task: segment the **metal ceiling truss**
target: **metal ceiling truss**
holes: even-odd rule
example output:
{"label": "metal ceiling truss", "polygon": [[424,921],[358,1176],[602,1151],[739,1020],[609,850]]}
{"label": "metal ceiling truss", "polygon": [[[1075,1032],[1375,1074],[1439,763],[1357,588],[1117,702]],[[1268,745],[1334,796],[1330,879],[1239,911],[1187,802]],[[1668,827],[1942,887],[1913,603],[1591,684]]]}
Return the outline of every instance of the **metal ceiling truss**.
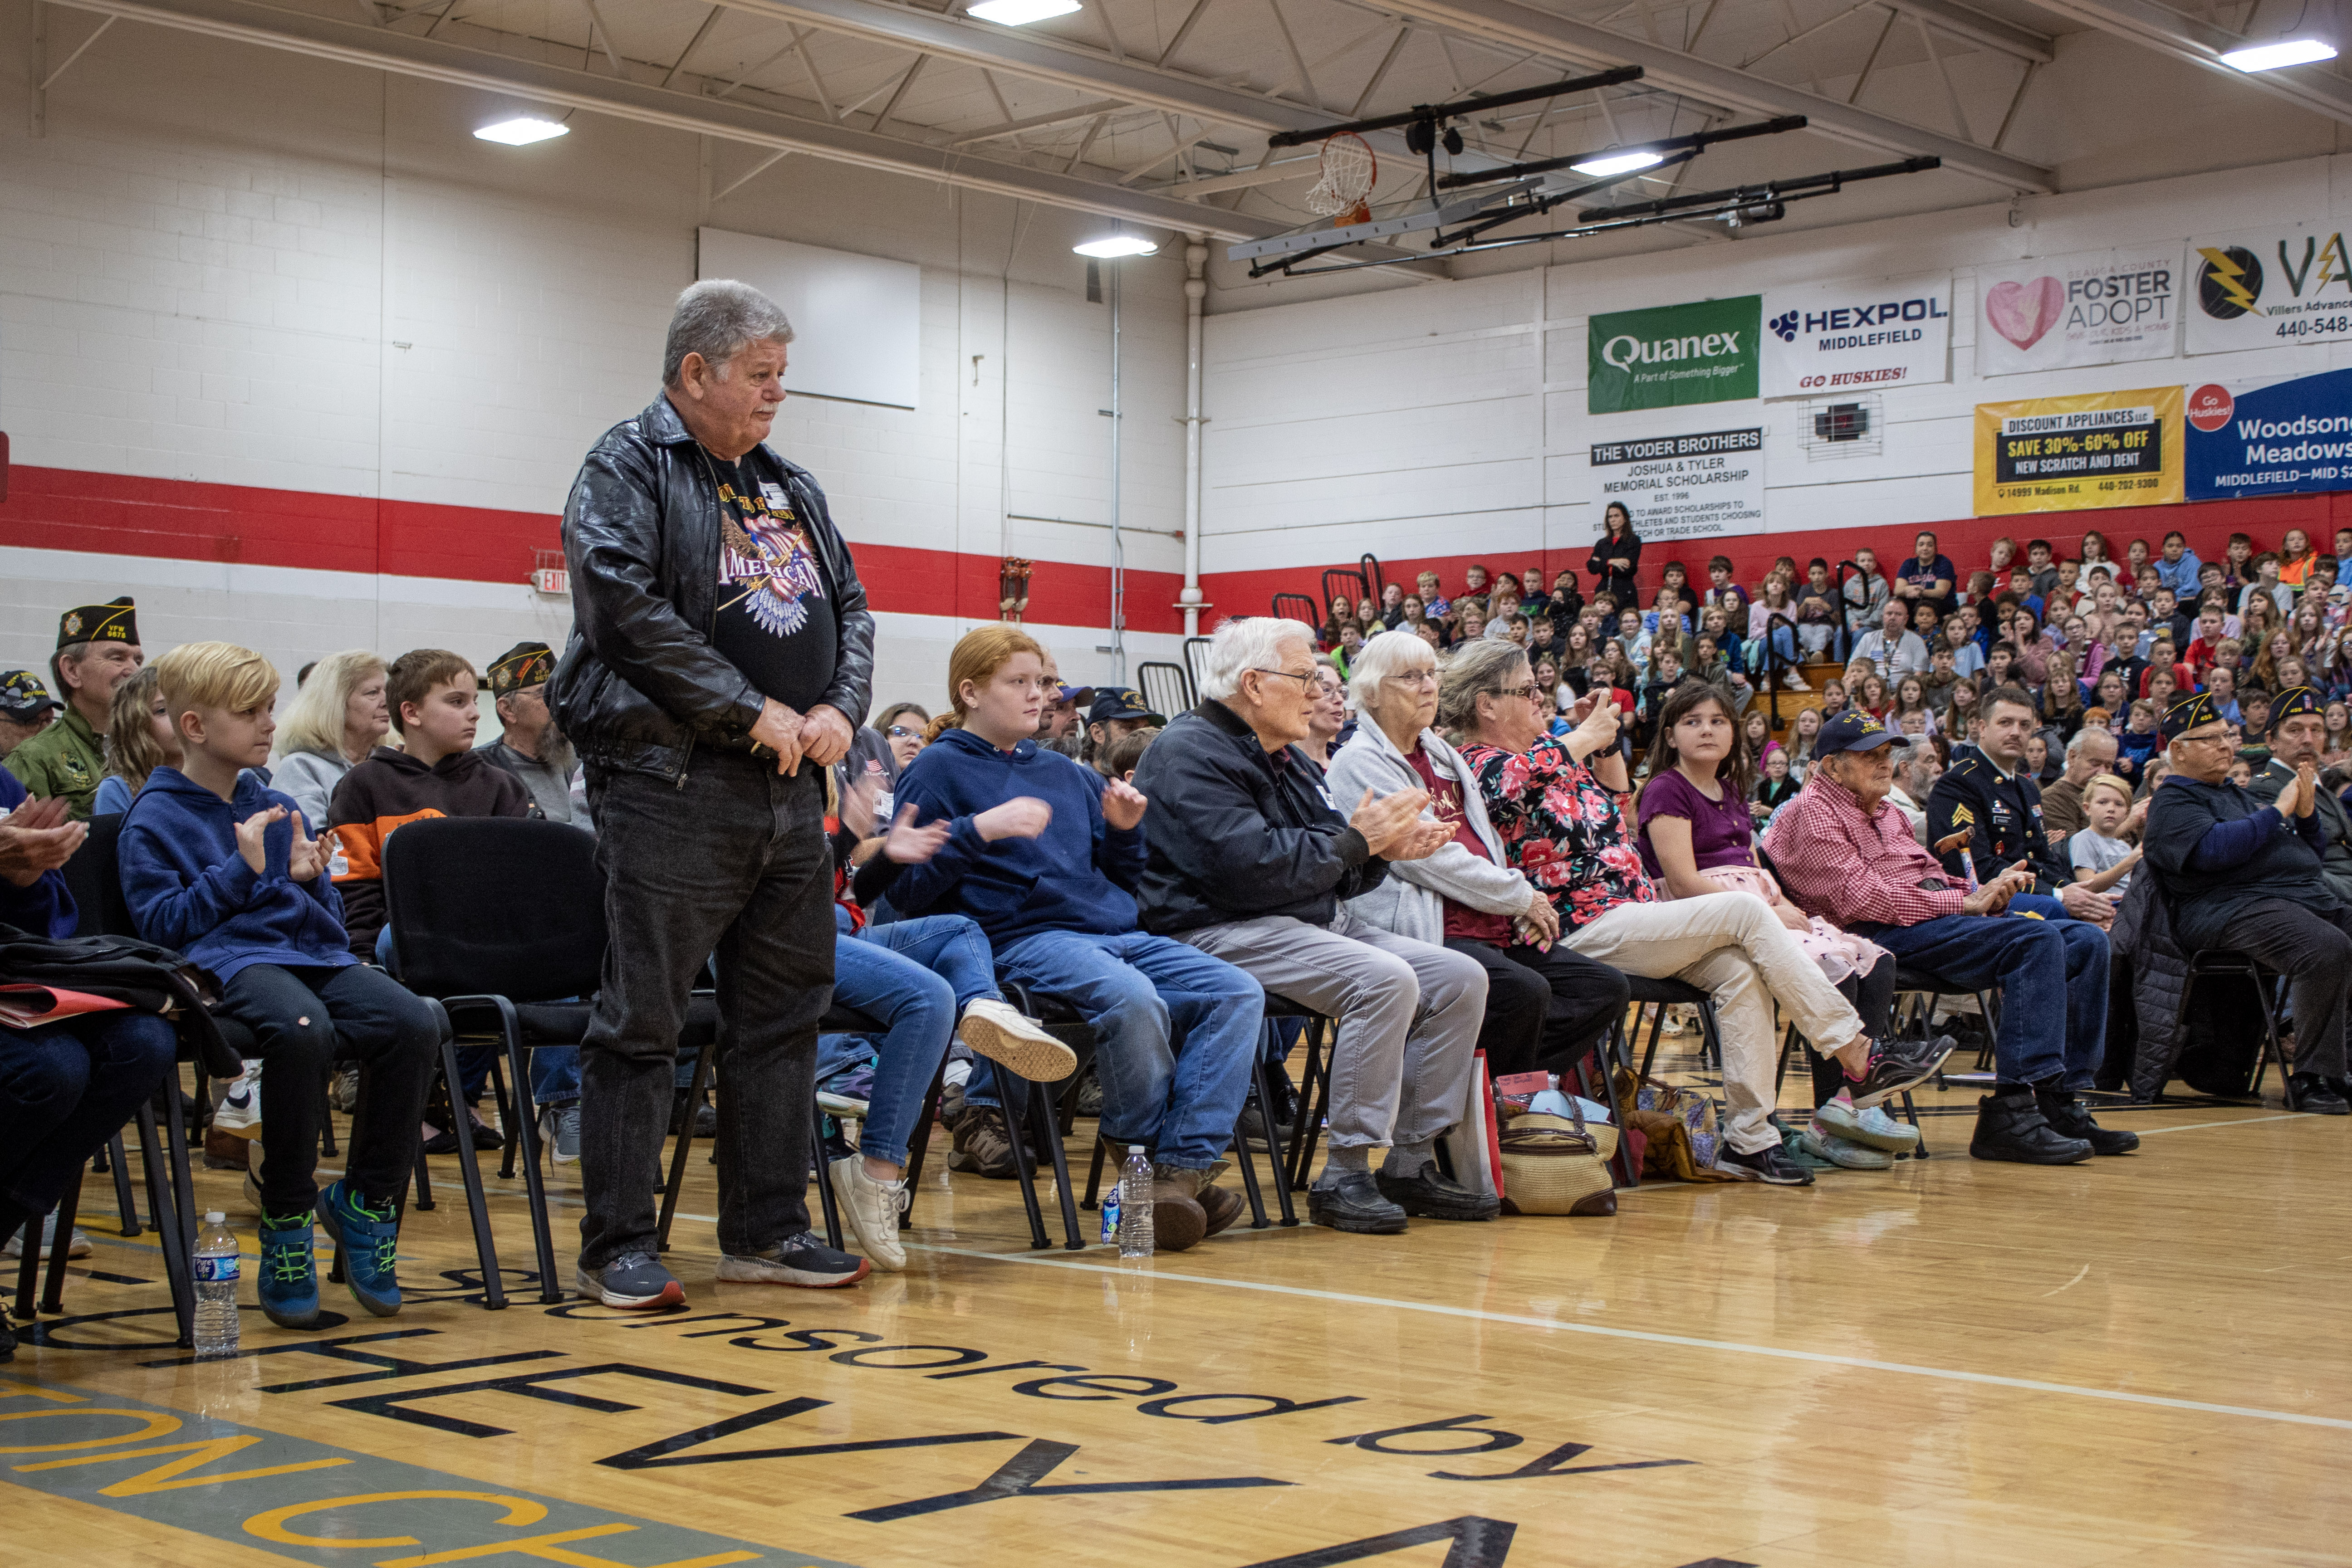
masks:
{"label": "metal ceiling truss", "polygon": [[2033,0],[2041,7],[2287,100],[2340,122],[2352,123],[2352,84],[2319,65],[2244,73],[2221,62],[2221,54],[2253,41],[2220,26],[2145,0]]}

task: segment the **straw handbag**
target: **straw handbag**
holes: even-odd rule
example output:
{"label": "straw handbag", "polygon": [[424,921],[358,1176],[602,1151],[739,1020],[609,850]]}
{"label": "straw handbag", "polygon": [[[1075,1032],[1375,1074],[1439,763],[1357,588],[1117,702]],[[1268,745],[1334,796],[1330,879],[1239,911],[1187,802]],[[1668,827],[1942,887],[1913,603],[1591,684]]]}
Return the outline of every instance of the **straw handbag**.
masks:
{"label": "straw handbag", "polygon": [[1605,1124],[1595,1126],[1585,1122],[1532,1112],[1519,1113],[1502,1123],[1499,1134],[1505,1213],[1518,1215],[1613,1216],[1616,1211],[1613,1180],[1605,1162],[1616,1150],[1617,1129]]}

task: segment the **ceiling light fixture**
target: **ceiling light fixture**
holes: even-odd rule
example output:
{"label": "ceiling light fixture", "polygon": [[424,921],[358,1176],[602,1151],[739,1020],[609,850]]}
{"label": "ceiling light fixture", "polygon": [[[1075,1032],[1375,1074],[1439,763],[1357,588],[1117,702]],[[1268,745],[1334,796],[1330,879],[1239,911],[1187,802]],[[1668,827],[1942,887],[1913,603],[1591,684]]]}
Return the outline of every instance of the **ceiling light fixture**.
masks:
{"label": "ceiling light fixture", "polygon": [[2338,52],[2332,45],[2315,38],[2299,38],[2251,46],[2224,53],[2221,57],[2222,62],[2242,72],[2252,73],[2335,58]]}
{"label": "ceiling light fixture", "polygon": [[966,7],[969,16],[1006,26],[1017,26],[1076,12],[1082,8],[1079,0],[982,0]]}
{"label": "ceiling light fixture", "polygon": [[1099,259],[1110,259],[1155,254],[1159,247],[1158,243],[1142,236],[1122,233],[1117,233],[1110,235],[1081,243],[1073,246],[1075,254]]}
{"label": "ceiling light fixture", "polygon": [[1570,166],[1574,172],[1599,178],[1603,178],[1633,172],[1654,166],[1663,161],[1663,154],[1653,150],[1610,151]]}
{"label": "ceiling light fixture", "polygon": [[473,134],[478,139],[513,146],[524,146],[568,134],[568,126],[562,123],[529,116],[520,116],[478,129]]}

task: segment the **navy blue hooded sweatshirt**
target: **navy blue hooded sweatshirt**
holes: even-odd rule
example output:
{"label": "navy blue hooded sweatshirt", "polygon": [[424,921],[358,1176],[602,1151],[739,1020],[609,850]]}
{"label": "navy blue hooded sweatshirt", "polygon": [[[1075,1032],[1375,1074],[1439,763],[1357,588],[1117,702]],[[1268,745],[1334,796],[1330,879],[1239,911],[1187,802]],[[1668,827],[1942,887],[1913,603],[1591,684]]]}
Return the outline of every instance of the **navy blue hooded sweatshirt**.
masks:
{"label": "navy blue hooded sweatshirt", "polygon": [[[294,818],[301,814],[291,798],[267,787],[265,770],[248,769],[238,774],[234,801],[226,801],[170,766],[156,768],[126,815],[118,849],[122,887],[140,934],[146,940],[178,950],[226,982],[249,966],[336,967],[355,963],[342,923],[341,899],[324,871],[304,884],[288,877]],[[288,807],[289,817],[268,827],[264,836],[264,872],[255,873],[236,850],[236,824],[273,805]]]}
{"label": "navy blue hooded sweatshirt", "polygon": [[[1103,818],[1100,799],[1106,781],[1099,774],[1024,738],[1009,753],[960,728],[950,728],[923,750],[898,779],[894,797],[897,807],[916,806],[919,826],[952,818],[951,836],[929,862],[901,867],[887,887],[889,904],[906,916],[958,912],[974,920],[995,945],[1053,930],[1116,936],[1138,930],[1136,888],[1146,861],[1143,831],[1112,829]],[[1050,826],[1036,839],[982,840],[972,822],[974,816],[1020,796],[1042,799],[1054,810]]]}

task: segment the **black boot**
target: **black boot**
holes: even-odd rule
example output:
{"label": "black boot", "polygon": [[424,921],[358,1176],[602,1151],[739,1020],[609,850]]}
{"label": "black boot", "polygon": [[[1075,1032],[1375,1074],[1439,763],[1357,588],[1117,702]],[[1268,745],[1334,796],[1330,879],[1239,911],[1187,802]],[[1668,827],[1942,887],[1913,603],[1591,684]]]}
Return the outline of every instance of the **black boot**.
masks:
{"label": "black boot", "polygon": [[2093,1157],[2093,1145],[2084,1139],[2068,1136],[2051,1125],[2031,1091],[2021,1088],[2009,1092],[2000,1092],[1979,1099],[1979,1114],[1969,1150],[1972,1158],[2042,1165],[2074,1164]]}
{"label": "black boot", "polygon": [[2086,1106],[2074,1093],[2057,1087],[2036,1085],[2034,1099],[2045,1121],[2063,1136],[2086,1141],[2097,1155],[2117,1155],[2137,1150],[2140,1142],[2138,1134],[2126,1130],[2100,1128]]}
{"label": "black boot", "polygon": [[2301,1112],[2324,1115],[2352,1115],[2352,1104],[2320,1074],[2309,1072],[2297,1072],[2291,1075],[2290,1083],[2294,1092],[2294,1108]]}

